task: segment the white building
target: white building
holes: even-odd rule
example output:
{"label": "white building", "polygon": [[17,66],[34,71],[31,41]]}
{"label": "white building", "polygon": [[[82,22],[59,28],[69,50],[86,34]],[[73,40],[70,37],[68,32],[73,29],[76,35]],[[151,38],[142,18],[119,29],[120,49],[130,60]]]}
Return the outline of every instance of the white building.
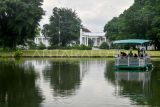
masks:
{"label": "white building", "polygon": [[50,46],[49,39],[49,37],[46,37],[41,35],[36,37],[35,38],[34,42],[38,45],[41,43],[43,43],[46,47]]}
{"label": "white building", "polygon": [[87,46],[89,45],[88,40],[89,42],[89,39],[93,41],[93,46],[100,46],[103,42],[107,42],[106,38],[105,33],[97,33],[87,32],[83,32],[82,28],[80,31],[80,44],[83,44]]}
{"label": "white building", "polygon": [[[100,46],[101,44],[102,43],[107,41],[106,38],[105,33],[93,33],[89,31],[88,32],[84,31],[81,29],[80,32],[80,44],[83,44],[87,46],[90,45],[88,43],[89,39],[93,41],[93,46]],[[35,38],[34,42],[38,45],[41,43],[43,43],[46,47],[50,46],[49,39],[49,37],[46,37],[42,35],[36,37]]]}

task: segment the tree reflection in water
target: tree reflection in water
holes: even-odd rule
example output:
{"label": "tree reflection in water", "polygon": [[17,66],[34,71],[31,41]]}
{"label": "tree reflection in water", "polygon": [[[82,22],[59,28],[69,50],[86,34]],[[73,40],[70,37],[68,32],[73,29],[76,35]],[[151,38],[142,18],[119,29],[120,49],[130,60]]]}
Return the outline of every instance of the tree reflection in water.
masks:
{"label": "tree reflection in water", "polygon": [[[105,105],[105,106],[111,102],[115,103],[115,100],[119,100],[117,104],[123,103],[124,99],[127,99],[127,104],[131,102],[134,106],[135,105],[160,106],[159,97],[160,99],[160,74],[159,70],[160,64],[159,66],[160,61],[153,61],[155,67],[153,72],[115,72],[113,68],[114,63],[113,59],[108,61],[104,60],[96,61],[98,60],[74,60],[69,61],[42,59],[36,59],[30,60],[28,59],[23,62],[17,62],[20,64],[14,64],[16,63],[9,60],[0,62],[0,107],[31,107],[50,106],[50,107],[54,106],[59,107],[66,106],[65,103],[69,106],[68,102],[75,100],[72,104],[81,106],[85,106],[87,104],[94,107],[97,103],[97,107],[98,107],[100,103]],[[37,74],[40,76],[37,78]],[[109,90],[108,88],[112,89],[114,90]],[[66,101],[63,103],[60,101]],[[79,92],[77,95],[77,90]],[[107,81],[106,83],[105,78]],[[88,98],[90,101],[89,103]],[[45,100],[42,99],[45,98]]]}
{"label": "tree reflection in water", "polygon": [[113,67],[114,63],[115,62],[111,62],[110,61],[109,68],[107,67],[105,74],[106,79],[111,82],[111,83],[115,85],[115,91],[114,95],[117,96],[125,97],[129,97],[133,105],[143,105],[156,106],[160,106],[159,98],[160,96],[160,83],[158,80],[159,77],[160,79],[160,75],[159,68],[160,66],[158,61],[154,61],[153,64],[154,62],[155,67],[153,71],[135,71],[137,72],[129,71],[121,71],[115,72],[114,69],[110,67],[111,66]]}
{"label": "tree reflection in water", "polygon": [[42,98],[41,94],[35,84],[36,76],[36,75],[32,66],[28,66],[27,69],[22,65],[15,64],[15,62],[9,61],[6,62],[2,61],[0,63],[0,107],[39,107],[41,102],[42,102]]}
{"label": "tree reflection in water", "polygon": [[72,62],[60,61],[56,62],[52,61],[54,62],[50,62],[50,69],[45,70],[44,75],[44,76],[47,80],[49,78],[51,86],[52,87],[54,92],[54,96],[59,96],[64,97],[73,95],[79,87],[81,78],[80,73],[80,67],[78,62]]}

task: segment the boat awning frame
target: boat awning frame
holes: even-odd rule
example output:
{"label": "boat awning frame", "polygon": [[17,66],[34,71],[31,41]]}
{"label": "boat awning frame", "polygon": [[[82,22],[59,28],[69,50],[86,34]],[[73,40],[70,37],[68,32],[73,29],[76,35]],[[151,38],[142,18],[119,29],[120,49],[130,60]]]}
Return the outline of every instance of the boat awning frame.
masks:
{"label": "boat awning frame", "polygon": [[113,42],[113,44],[142,44],[150,42],[150,40],[136,39],[128,39],[124,40],[118,40]]}

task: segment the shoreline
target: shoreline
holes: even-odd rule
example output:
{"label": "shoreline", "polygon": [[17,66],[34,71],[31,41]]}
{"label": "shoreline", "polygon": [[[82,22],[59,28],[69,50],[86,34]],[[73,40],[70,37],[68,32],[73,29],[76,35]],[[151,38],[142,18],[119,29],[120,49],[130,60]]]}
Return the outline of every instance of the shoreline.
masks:
{"label": "shoreline", "polygon": [[[44,57],[38,56],[33,56],[35,57],[31,56],[22,56],[19,58],[116,58],[112,56],[42,56]],[[16,58],[13,56],[0,56],[0,58]],[[152,58],[160,58],[160,56],[150,56],[152,60]]]}
{"label": "shoreline", "polygon": [[[121,51],[113,50],[23,50],[20,52],[24,53],[21,55],[21,58],[114,58],[114,56],[118,54]],[[14,58],[15,52],[0,52],[0,58]],[[152,58],[160,58],[160,51],[146,51],[147,54]],[[123,51],[123,52],[128,53],[128,51],[124,50]],[[133,53],[137,53],[137,51],[133,51]]]}

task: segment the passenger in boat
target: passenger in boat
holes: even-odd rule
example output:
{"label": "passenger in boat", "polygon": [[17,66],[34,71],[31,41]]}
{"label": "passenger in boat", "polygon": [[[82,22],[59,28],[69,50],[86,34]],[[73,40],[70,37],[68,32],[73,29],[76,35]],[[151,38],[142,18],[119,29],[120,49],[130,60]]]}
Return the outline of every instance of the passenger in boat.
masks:
{"label": "passenger in boat", "polygon": [[144,55],[143,54],[143,50],[139,48],[138,49],[138,55],[139,57],[143,57]]}
{"label": "passenger in boat", "polygon": [[138,57],[138,55],[136,54],[134,54],[134,57]]}
{"label": "passenger in boat", "polygon": [[124,52],[120,52],[120,56],[124,56],[123,57],[128,55]]}
{"label": "passenger in boat", "polygon": [[133,57],[133,53],[132,50],[131,50],[128,55],[129,57]]}
{"label": "passenger in boat", "polygon": [[145,53],[145,48],[142,48],[140,51],[140,57],[145,57],[146,56]]}
{"label": "passenger in boat", "polygon": [[138,50],[138,56],[140,56],[141,52],[139,47]]}
{"label": "passenger in boat", "polygon": [[140,57],[144,57],[143,52],[142,54],[141,52]]}

